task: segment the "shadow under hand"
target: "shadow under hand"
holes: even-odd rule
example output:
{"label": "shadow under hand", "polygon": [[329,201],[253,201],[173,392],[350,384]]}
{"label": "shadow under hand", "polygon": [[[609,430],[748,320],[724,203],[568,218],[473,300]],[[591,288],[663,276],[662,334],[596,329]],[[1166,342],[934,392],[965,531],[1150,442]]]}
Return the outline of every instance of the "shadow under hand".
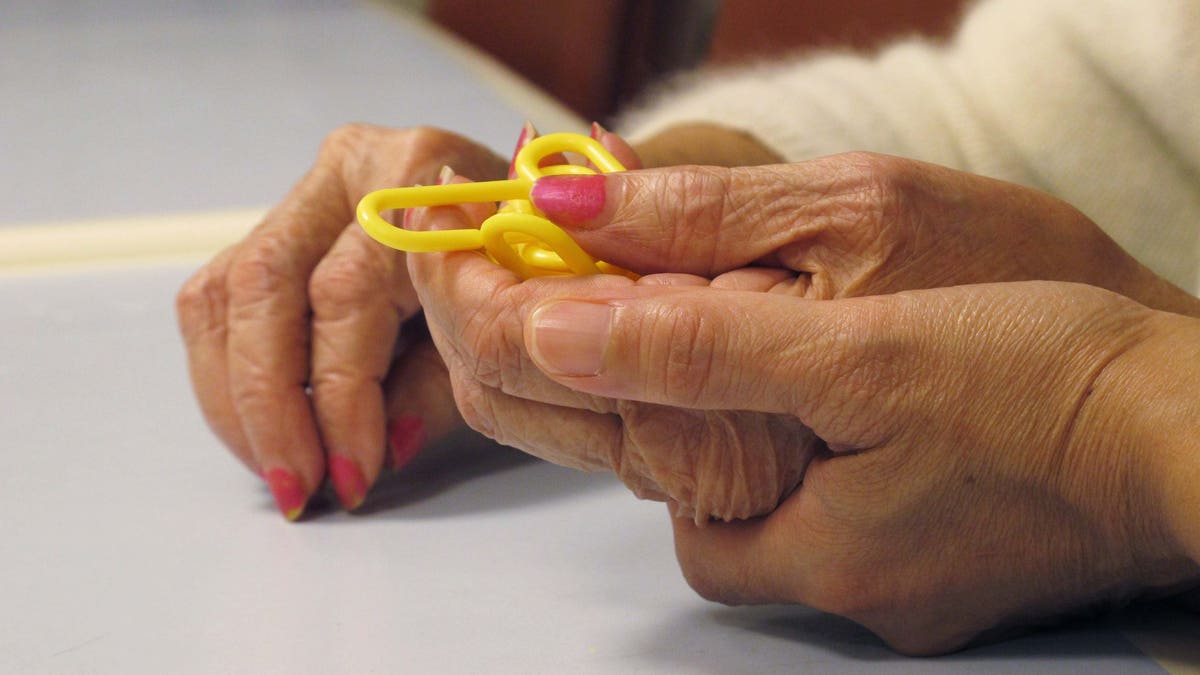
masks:
{"label": "shadow under hand", "polygon": [[975,646],[945,656],[926,658],[907,657],[893,651],[868,630],[848,620],[802,606],[730,607],[702,606],[666,623],[650,641],[648,651],[674,668],[691,672],[766,672],[778,669],[788,672],[825,671],[857,671],[866,665],[904,672],[1009,672],[1018,673],[1075,670],[1091,674],[1153,672],[1162,671],[1106,619],[1072,620],[1050,628],[1034,630],[1001,641]]}
{"label": "shadow under hand", "polygon": [[472,431],[463,429],[424,449],[412,462],[396,472],[385,472],[370,492],[365,503],[356,513],[367,515],[388,515],[400,518],[443,518],[478,512],[511,509],[573,497],[585,492],[603,489],[623,489],[615,477],[607,473],[588,473],[554,465],[509,447],[500,445]]}

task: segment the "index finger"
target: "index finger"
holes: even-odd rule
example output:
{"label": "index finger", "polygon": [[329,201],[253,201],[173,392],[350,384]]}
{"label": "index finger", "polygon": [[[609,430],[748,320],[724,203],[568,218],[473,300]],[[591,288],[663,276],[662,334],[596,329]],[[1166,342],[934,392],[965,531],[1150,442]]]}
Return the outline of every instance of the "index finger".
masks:
{"label": "index finger", "polygon": [[324,457],[306,389],[309,377],[308,280],[314,268],[353,216],[338,176],[320,166],[304,177],[281,206],[271,212],[258,228],[251,242],[233,261],[226,281],[229,301],[227,344],[229,393],[258,468],[270,486],[281,511],[290,519],[300,516],[309,495],[316,490],[324,475]]}
{"label": "index finger", "polygon": [[827,159],[800,164],[732,168],[687,166],[593,175],[546,176],[537,180],[531,192],[532,202],[552,220],[568,231],[590,255],[642,273],[670,271],[712,276],[759,261],[792,244],[809,242],[833,220],[850,216],[848,200],[857,200],[855,174],[844,162]]}

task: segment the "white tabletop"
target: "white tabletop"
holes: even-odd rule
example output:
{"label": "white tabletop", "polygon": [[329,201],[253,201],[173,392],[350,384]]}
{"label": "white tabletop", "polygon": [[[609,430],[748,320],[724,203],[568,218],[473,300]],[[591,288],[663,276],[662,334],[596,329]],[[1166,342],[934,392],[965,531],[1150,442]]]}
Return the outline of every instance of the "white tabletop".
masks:
{"label": "white tabletop", "polygon": [[435,36],[389,7],[342,0],[171,0],[40,0],[28,3],[7,2],[0,11],[0,224],[135,214],[153,214],[262,205],[279,198],[312,160],[322,136],[345,122],[369,122],[394,126],[437,124],[480,140],[509,155],[527,115],[547,131],[561,130],[565,120],[581,123],[522,90],[520,111],[502,100],[493,86],[470,75],[458,52],[436,47]]}
{"label": "white tabletop", "polygon": [[[205,427],[192,400],[172,313],[172,296],[199,260],[141,258],[137,263],[0,269],[0,605],[0,673],[797,672],[996,672],[1162,673],[1162,667],[1133,645],[1122,625],[1106,620],[1079,623],[935,660],[900,658],[856,625],[800,607],[726,608],[701,601],[685,586],[674,561],[665,507],[635,500],[612,477],[564,470],[465,434],[433,449],[374,490],[363,513],[351,516],[330,507],[295,525],[282,521],[262,483],[232,460]],[[168,3],[110,1],[79,14],[66,2],[32,3],[0,14],[0,224],[260,206],[276,198],[307,164],[323,132],[347,120],[451,126],[506,151],[527,111],[420,26],[375,5],[312,2]],[[205,219],[172,216],[160,226],[182,228]],[[529,99],[532,113],[571,119]]]}

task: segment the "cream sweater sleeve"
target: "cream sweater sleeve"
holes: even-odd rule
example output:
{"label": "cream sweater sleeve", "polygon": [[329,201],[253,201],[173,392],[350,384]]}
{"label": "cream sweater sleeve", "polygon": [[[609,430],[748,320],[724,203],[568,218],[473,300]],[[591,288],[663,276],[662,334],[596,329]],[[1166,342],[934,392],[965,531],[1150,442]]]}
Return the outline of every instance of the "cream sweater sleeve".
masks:
{"label": "cream sweater sleeve", "polygon": [[791,161],[849,150],[869,150],[911,157],[1017,182],[1056,194],[1087,213],[1138,259],[1180,286],[1196,292],[1200,274],[1200,0],[986,0],[972,7],[952,42],[939,46],[913,40],[896,44],[876,55],[826,54],[687,76],[658,91],[646,104],[627,113],[618,126],[635,140],[682,121],[707,121],[748,130]]}

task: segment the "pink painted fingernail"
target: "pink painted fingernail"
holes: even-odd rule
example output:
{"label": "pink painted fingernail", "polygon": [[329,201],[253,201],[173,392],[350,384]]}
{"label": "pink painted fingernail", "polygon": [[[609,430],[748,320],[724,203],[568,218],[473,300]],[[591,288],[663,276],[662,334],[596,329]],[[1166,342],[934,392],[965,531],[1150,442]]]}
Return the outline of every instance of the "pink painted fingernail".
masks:
{"label": "pink painted fingernail", "polygon": [[389,468],[394,471],[400,469],[411,461],[419,452],[427,441],[427,433],[422,419],[414,415],[401,415],[390,423],[387,431],[389,450]]}
{"label": "pink painted fingernail", "polygon": [[536,129],[530,121],[526,121],[523,126],[515,147],[509,166],[508,178],[512,179],[516,177],[515,162],[516,158],[519,153],[529,141],[536,137],[538,133]]}
{"label": "pink painted fingernail", "polygon": [[590,137],[595,140],[599,141],[601,137],[607,131],[597,122],[593,121],[590,128]]}
{"label": "pink painted fingernail", "polygon": [[303,512],[307,499],[307,495],[298,477],[291,471],[281,468],[273,468],[262,474],[274,497],[280,512],[290,521],[296,521]]}
{"label": "pink painted fingernail", "polygon": [[606,177],[599,174],[592,175],[566,175],[548,176],[537,179],[531,191],[531,202],[552,221],[561,225],[574,225],[581,224],[600,215],[603,210],[606,199]]}
{"label": "pink painted fingernail", "polygon": [[331,481],[340,501],[347,510],[357,509],[364,501],[368,487],[367,482],[357,463],[344,455],[334,454],[329,457],[328,469]]}
{"label": "pink painted fingernail", "polygon": [[531,318],[533,329],[531,355],[536,363],[550,374],[578,377],[594,376],[600,373],[610,337],[614,311],[611,305],[588,302],[568,301],[556,301],[536,309]]}

